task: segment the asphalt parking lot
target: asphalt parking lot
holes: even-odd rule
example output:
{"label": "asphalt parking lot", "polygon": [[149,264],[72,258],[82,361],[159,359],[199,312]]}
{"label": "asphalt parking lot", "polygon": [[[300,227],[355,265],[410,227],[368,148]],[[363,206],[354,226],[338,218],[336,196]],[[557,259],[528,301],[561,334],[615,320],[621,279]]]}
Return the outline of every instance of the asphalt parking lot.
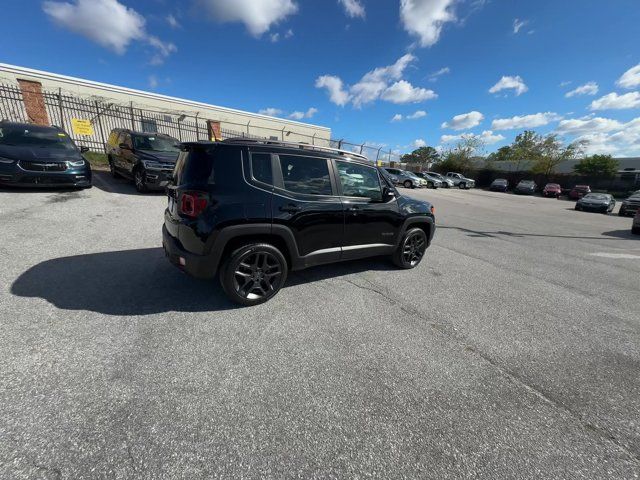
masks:
{"label": "asphalt parking lot", "polygon": [[639,478],[640,467],[640,238],[630,235],[631,219],[574,211],[572,202],[471,190],[401,191],[434,202],[439,229],[422,265],[411,271],[399,271],[383,258],[317,268],[292,274],[283,290],[266,305],[240,309],[228,302],[216,284],[188,278],[168,263],[162,254],[160,233],[165,197],[161,194],[137,195],[133,187],[98,173],[92,190],[65,192],[0,190],[0,372],[0,478],[311,478],[318,477],[437,478]]}

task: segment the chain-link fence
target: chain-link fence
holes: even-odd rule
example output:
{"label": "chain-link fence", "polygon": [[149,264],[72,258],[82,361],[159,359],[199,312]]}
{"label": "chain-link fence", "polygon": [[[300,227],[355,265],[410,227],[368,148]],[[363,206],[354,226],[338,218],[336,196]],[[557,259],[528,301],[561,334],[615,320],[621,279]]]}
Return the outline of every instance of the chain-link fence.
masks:
{"label": "chain-link fence", "polygon": [[[210,140],[212,135],[211,122],[217,124],[217,134],[223,138],[234,138],[239,137],[305,143],[319,146],[343,149],[364,155],[371,161],[384,163],[399,162],[399,154],[368,143],[355,143],[340,139],[324,138],[316,134],[310,135],[297,131],[289,126],[280,129],[233,122],[207,118],[192,114],[167,110],[163,111],[140,107],[131,102],[127,104],[112,102],[103,98],[85,98],[69,94],[62,91],[36,91],[36,95],[44,102],[48,122],[64,129],[77,144],[89,147],[92,151],[104,152],[105,144],[111,130],[117,128],[126,128],[136,131],[167,134],[184,142],[189,141]],[[22,89],[17,86],[6,84],[0,84],[0,120],[30,122]]]}

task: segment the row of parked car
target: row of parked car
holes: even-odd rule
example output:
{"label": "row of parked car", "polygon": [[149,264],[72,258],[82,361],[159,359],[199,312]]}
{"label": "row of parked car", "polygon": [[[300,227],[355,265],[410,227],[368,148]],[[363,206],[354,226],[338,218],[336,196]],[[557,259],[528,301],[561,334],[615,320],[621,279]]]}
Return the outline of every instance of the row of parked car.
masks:
{"label": "row of parked car", "polygon": [[462,189],[469,189],[475,187],[475,181],[457,172],[449,172],[444,175],[434,172],[429,171],[425,172],[413,172],[396,168],[386,167],[382,169],[387,172],[391,180],[395,185],[407,188],[451,188],[456,187]]}
{"label": "row of parked car", "polygon": [[[615,198],[609,194],[592,192],[589,185],[576,185],[566,192],[567,198],[577,201],[576,206],[576,210],[589,210],[598,211],[602,213],[608,213],[612,211],[616,204]],[[635,192],[622,202],[619,212],[619,216],[634,216],[640,207],[640,190]],[[521,180],[512,191],[516,194],[533,195],[538,191],[538,187],[534,181],[530,180]],[[561,186],[556,183],[547,183],[541,191],[541,195],[548,198],[559,198],[563,193]],[[509,186],[507,179],[495,179],[490,186],[490,191],[508,192]]]}
{"label": "row of parked car", "polygon": [[[43,126],[16,122],[0,121],[0,184],[14,186],[88,188],[92,187],[92,173],[90,164],[83,156],[89,149],[85,147],[78,147],[65,131],[55,126]],[[110,171],[114,177],[124,177],[132,180],[137,190],[141,192],[164,189],[174,169],[179,152],[179,140],[164,134],[137,132],[125,129],[113,129],[107,143],[107,155]]]}

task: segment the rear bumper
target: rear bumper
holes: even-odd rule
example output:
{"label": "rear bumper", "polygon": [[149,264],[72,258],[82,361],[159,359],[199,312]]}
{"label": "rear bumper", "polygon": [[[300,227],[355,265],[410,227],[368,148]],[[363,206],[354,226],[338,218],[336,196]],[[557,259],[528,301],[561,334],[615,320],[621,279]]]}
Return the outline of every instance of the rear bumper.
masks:
{"label": "rear bumper", "polygon": [[217,268],[217,260],[211,256],[193,254],[184,249],[179,240],[169,234],[165,225],[162,228],[163,240],[163,248],[168,259],[173,264],[193,277],[206,279],[215,277]]}

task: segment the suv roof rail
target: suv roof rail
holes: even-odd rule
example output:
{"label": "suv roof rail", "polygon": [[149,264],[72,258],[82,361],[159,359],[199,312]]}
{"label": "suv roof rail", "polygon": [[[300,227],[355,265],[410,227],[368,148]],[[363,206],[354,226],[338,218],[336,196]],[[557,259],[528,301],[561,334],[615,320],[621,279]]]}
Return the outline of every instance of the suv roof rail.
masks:
{"label": "suv roof rail", "polygon": [[293,148],[297,148],[305,150],[314,150],[335,153],[345,156],[352,156],[365,161],[370,162],[370,160],[364,155],[346,150],[336,148],[319,146],[301,142],[289,142],[277,140],[257,139],[252,139],[240,137],[226,139],[221,141],[221,143],[234,144],[234,143],[253,144],[271,145],[288,147]]}

